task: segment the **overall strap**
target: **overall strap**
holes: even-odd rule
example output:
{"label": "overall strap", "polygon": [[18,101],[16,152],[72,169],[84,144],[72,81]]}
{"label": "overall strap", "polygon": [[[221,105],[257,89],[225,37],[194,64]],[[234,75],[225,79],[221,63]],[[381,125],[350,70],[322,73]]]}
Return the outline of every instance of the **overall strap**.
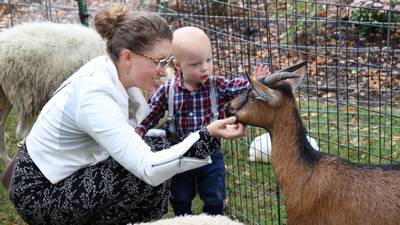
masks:
{"label": "overall strap", "polygon": [[210,77],[210,97],[212,110],[213,118],[212,116],[212,121],[214,121],[218,120],[219,114],[217,100],[218,95],[216,93],[215,82],[215,78],[217,77],[214,76]]}
{"label": "overall strap", "polygon": [[174,90],[174,79],[171,79],[170,86],[169,84],[168,100],[168,117],[173,116],[174,112],[173,104]]}
{"label": "overall strap", "polygon": [[176,133],[176,130],[174,120],[174,101],[173,103],[174,97],[174,79],[171,79],[170,86],[169,84],[168,99],[168,119],[167,119],[169,123],[168,128],[168,130],[172,133]]}

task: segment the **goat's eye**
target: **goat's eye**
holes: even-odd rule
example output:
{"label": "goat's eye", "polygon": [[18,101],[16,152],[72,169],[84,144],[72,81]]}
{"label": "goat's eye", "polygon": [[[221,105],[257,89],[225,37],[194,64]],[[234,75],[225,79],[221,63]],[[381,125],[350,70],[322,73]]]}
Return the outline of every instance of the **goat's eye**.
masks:
{"label": "goat's eye", "polygon": [[250,101],[253,100],[263,100],[263,98],[260,94],[260,93],[253,89],[251,89],[248,94],[248,98]]}

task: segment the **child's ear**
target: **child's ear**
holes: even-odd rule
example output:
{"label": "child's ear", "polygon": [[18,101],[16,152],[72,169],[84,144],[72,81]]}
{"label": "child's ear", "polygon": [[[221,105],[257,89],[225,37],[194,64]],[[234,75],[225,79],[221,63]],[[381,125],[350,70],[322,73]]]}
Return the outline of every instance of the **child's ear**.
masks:
{"label": "child's ear", "polygon": [[181,66],[179,62],[177,61],[175,60],[177,59],[173,59],[173,62],[172,62],[176,70],[180,70],[181,68]]}

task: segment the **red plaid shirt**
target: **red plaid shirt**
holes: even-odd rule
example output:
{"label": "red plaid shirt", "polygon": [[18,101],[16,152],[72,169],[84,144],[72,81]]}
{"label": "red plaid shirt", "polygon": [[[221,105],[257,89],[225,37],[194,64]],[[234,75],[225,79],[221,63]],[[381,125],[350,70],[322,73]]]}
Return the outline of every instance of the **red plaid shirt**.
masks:
{"label": "red plaid shirt", "polygon": [[[210,96],[210,83],[212,79],[210,78],[201,86],[197,89],[193,91],[190,91],[183,86],[181,75],[177,75],[174,82],[174,95],[173,99],[174,107],[174,115],[176,126],[176,132],[181,141],[191,133],[196,131],[209,124],[213,118]],[[214,80],[214,86],[217,96],[217,100],[219,115],[219,119],[224,118],[224,104],[248,89],[249,83],[245,78],[237,78],[230,80],[224,77],[216,77]],[[170,80],[167,80],[155,93],[150,100],[150,114],[137,126],[144,134],[149,129],[155,126],[164,115],[165,111],[168,110],[168,94],[171,82]]]}

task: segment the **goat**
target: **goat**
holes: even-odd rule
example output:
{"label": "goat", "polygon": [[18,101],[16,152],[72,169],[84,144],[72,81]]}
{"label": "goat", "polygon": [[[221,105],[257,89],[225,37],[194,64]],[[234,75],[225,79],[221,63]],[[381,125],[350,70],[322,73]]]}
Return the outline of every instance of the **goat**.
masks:
{"label": "goat", "polygon": [[291,83],[285,79],[300,77],[296,73],[280,72],[258,81],[251,78],[252,87],[249,91],[227,103],[225,109],[227,115],[235,115],[240,123],[266,128],[272,137],[272,164],[284,194],[288,225],[400,225],[400,164],[384,165],[362,165],[343,160],[336,156],[316,151],[310,144],[306,137],[306,131],[298,111]]}

